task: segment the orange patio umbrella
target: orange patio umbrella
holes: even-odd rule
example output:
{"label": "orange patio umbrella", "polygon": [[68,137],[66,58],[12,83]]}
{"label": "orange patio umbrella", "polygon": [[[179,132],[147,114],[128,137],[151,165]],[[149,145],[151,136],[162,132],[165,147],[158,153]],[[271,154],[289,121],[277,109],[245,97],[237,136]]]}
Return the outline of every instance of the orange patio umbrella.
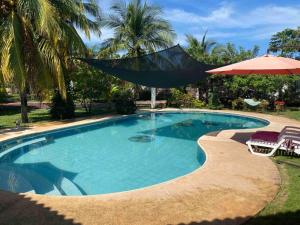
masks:
{"label": "orange patio umbrella", "polygon": [[300,61],[289,58],[279,57],[271,55],[264,55],[264,56],[244,61],[226,66],[211,70],[206,72],[212,74],[235,75],[248,75],[252,74],[277,75],[300,75]]}

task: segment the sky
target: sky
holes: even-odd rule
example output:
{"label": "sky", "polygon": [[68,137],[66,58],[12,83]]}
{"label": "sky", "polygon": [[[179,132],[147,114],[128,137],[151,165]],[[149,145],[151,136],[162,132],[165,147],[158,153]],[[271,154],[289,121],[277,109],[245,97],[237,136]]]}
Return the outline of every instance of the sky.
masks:
{"label": "sky", "polygon": [[[191,34],[201,39],[206,30],[208,31],[207,38],[222,44],[232,41],[237,47],[241,46],[247,49],[251,49],[255,45],[260,46],[260,54],[266,54],[268,43],[272,35],[286,28],[297,28],[300,24],[300,0],[227,0],[223,1],[217,0],[148,0],[148,2],[161,6],[164,12],[163,17],[169,21],[177,34],[176,43],[186,46],[185,34]],[[92,34],[90,41],[80,32],[85,42],[89,45],[96,45],[113,35],[113,31],[107,28],[103,28],[101,37]],[[97,0],[104,16],[110,13],[110,7],[115,0]]]}

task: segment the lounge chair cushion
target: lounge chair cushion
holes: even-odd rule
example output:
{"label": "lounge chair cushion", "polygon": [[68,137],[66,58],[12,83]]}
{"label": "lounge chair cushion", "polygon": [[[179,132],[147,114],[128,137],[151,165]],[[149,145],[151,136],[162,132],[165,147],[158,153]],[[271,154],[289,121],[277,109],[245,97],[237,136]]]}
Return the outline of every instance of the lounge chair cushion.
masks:
{"label": "lounge chair cushion", "polygon": [[268,142],[277,142],[280,134],[279,132],[263,131],[258,131],[251,136],[251,140],[265,141]]}

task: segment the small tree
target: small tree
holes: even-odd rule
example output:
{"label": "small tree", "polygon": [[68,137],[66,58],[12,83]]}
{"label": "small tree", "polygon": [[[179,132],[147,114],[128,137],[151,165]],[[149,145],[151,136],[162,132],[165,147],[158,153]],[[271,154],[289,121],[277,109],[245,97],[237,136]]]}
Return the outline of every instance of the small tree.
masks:
{"label": "small tree", "polygon": [[58,90],[56,90],[53,96],[51,101],[52,101],[50,108],[50,113],[52,118],[55,119],[69,119],[74,117],[75,113],[75,106],[71,95],[68,91],[66,100],[63,98]]}
{"label": "small tree", "polygon": [[76,69],[71,75],[72,82],[73,82],[75,98],[80,101],[83,107],[85,108],[86,112],[91,113],[92,109],[92,103],[96,101],[105,100],[111,103],[112,97],[112,93],[114,89],[115,85],[114,84],[118,83],[118,79],[104,73],[98,70],[92,68],[85,65],[79,65]]}
{"label": "small tree", "polygon": [[113,98],[115,103],[116,109],[116,111],[120,114],[132,114],[136,112],[137,108],[135,102],[134,94],[133,94],[131,90],[122,90],[115,93]]}

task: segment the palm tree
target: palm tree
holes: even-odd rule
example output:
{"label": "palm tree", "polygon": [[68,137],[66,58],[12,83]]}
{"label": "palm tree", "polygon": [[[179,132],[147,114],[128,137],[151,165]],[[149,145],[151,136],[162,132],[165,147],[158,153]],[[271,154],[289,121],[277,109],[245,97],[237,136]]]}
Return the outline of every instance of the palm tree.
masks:
{"label": "palm tree", "polygon": [[[66,97],[65,75],[69,65],[69,56],[74,54],[81,55],[86,51],[85,46],[77,32],[76,28],[82,29],[89,38],[91,30],[100,34],[99,25],[99,9],[94,0],[32,0],[28,1],[20,0],[0,0],[0,31],[1,35],[0,44],[0,79],[7,83],[12,81],[20,91],[22,122],[28,122],[27,107],[27,95],[29,90],[34,91],[56,87],[58,88],[62,96]],[[92,15],[93,20],[86,16],[86,12]]]}
{"label": "palm tree", "polygon": [[[110,49],[110,52],[122,51],[127,51],[127,56],[140,56],[146,53],[153,52],[161,48],[166,48],[173,44],[175,34],[171,27],[170,23],[162,18],[163,10],[158,6],[146,4],[147,2],[142,3],[142,0],[133,0],[127,4],[125,1],[116,2],[111,8],[114,14],[110,14],[106,21],[106,25],[113,29],[115,33],[113,38],[111,38],[104,42],[104,48]],[[152,98],[151,108],[155,107],[156,88],[151,88],[151,100]],[[139,89],[136,84],[135,89]]]}
{"label": "palm tree", "polygon": [[251,49],[247,50],[242,47],[236,48],[234,44],[230,43],[225,44],[227,45],[219,45],[214,47],[211,52],[211,60],[214,64],[219,65],[234,63],[253,58],[257,57],[259,51],[259,47],[256,45]]}
{"label": "palm tree", "polygon": [[106,25],[114,30],[114,37],[105,41],[104,45],[114,51],[124,50],[128,52],[128,56],[139,56],[145,53],[152,52],[160,48],[166,48],[173,44],[175,34],[172,29],[170,24],[162,18],[163,10],[159,7],[154,5],[150,5],[145,2],[143,4],[141,0],[133,0],[127,4],[125,1],[116,2],[111,8],[114,14],[110,14],[105,22]]}
{"label": "palm tree", "polygon": [[193,35],[187,34],[186,36],[188,45],[187,52],[192,56],[197,59],[202,61],[203,60],[205,61],[210,54],[213,47],[215,47],[217,43],[215,41],[207,39],[207,31],[206,31],[203,36],[201,40],[199,40],[195,37]]}

